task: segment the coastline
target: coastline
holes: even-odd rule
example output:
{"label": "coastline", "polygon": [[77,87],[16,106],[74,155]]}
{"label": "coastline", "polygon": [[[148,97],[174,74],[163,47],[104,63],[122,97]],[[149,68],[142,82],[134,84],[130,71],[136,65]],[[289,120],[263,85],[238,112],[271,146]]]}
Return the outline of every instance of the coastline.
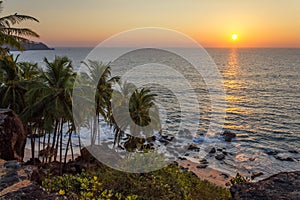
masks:
{"label": "coastline", "polygon": [[197,166],[200,166],[199,163],[196,163],[189,160],[180,160],[175,162],[179,163],[177,164],[180,166],[186,169],[191,172],[192,172],[199,178],[203,180],[206,180],[216,185],[224,188],[228,188],[231,186],[230,181],[231,178],[234,178],[228,174],[226,174],[215,169],[211,168],[208,166],[204,168],[200,168]]}
{"label": "coastline", "polygon": [[[222,172],[212,168],[208,166],[204,168],[199,168],[199,163],[196,163],[189,160],[179,160],[175,162],[179,165],[179,166],[184,168],[193,173],[199,178],[202,180],[205,180],[216,185],[224,188],[228,188],[231,186],[230,183],[230,178],[234,178],[228,174]],[[31,157],[31,151],[29,148],[25,148],[24,153],[24,159],[23,157],[24,162],[28,161]],[[73,158],[76,158],[80,155],[77,153],[75,153]],[[71,160],[72,159],[71,155],[68,155],[67,160]],[[35,155],[39,154],[37,153],[39,152],[35,151]]]}

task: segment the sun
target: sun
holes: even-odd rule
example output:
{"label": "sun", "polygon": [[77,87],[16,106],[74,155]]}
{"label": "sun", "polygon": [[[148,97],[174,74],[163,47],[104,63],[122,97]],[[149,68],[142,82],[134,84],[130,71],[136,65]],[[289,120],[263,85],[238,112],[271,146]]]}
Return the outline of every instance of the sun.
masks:
{"label": "sun", "polygon": [[234,42],[235,41],[238,39],[238,35],[236,34],[232,34],[231,38]]}

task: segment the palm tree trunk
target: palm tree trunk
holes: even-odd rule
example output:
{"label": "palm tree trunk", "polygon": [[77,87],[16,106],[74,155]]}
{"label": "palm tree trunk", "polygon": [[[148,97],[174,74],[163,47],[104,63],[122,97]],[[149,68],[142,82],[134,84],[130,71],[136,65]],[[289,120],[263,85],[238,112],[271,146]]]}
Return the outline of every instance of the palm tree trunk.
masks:
{"label": "palm tree trunk", "polygon": [[59,143],[61,134],[60,136],[61,123],[60,125],[61,122],[59,122],[59,127],[57,131],[58,134],[57,135],[56,143],[55,150],[54,161],[57,161],[58,149],[59,145],[58,147]]}
{"label": "palm tree trunk", "polygon": [[61,120],[60,136],[60,175],[62,175],[62,171],[63,167],[62,162],[62,152],[63,144],[62,146],[63,131],[63,117]]}
{"label": "palm tree trunk", "polygon": [[[46,135],[48,134],[44,133],[43,142],[43,149],[45,149]],[[42,157],[42,161],[44,164],[45,160],[45,157],[43,155]]]}

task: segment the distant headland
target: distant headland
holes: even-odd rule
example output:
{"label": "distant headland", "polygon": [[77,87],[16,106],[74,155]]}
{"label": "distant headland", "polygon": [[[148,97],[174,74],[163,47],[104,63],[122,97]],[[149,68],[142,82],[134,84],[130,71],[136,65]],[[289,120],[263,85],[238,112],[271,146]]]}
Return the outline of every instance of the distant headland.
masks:
{"label": "distant headland", "polygon": [[[28,42],[30,43],[26,43],[22,44],[23,48],[24,51],[29,50],[54,50],[54,48],[51,48],[49,47],[45,44],[41,42]],[[10,47],[10,49],[9,47],[10,51],[18,51],[18,49],[14,47]]]}

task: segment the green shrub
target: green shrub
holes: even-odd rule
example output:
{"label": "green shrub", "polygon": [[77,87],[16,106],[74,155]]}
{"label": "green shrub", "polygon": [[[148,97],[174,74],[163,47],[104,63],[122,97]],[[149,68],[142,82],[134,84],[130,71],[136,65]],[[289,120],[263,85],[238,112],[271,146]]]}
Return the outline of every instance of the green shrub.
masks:
{"label": "green shrub", "polygon": [[123,199],[128,200],[132,200],[136,199],[141,200],[161,199],[166,200],[170,199],[187,200],[195,200],[226,199],[230,198],[230,193],[227,189],[219,187],[207,181],[200,179],[191,173],[175,165],[170,165],[154,172],[138,174],[132,173],[127,173],[115,170],[105,166],[101,166],[97,171],[90,171],[75,175],[66,175],[59,177],[55,177],[51,179],[45,179],[43,185],[49,192],[53,192],[63,194],[71,199],[115,199],[119,200]]}
{"label": "green shrub", "polygon": [[248,182],[251,180],[247,177],[245,177],[241,175],[238,173],[237,173],[235,177],[230,180],[230,181],[232,185],[246,182]]}

